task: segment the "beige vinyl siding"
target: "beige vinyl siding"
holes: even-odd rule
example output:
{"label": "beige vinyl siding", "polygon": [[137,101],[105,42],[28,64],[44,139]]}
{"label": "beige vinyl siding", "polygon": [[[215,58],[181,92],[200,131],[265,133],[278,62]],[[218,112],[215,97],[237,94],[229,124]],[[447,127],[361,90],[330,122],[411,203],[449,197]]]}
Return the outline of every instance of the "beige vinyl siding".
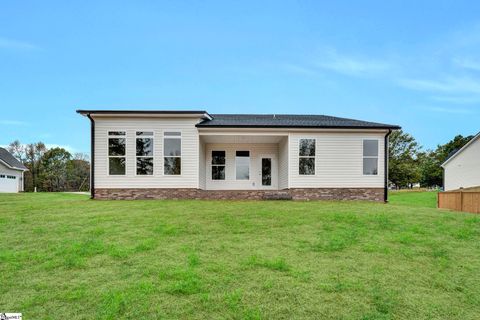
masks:
{"label": "beige vinyl siding", "polygon": [[[199,178],[198,172],[199,168],[199,137],[195,125],[199,119],[185,118],[95,118],[95,188],[198,188]],[[182,154],[181,165],[181,175],[168,176],[163,174],[163,135],[164,131],[178,131],[182,133],[181,150]],[[150,176],[136,176],[136,131],[154,131],[154,174]],[[122,176],[109,176],[108,171],[108,131],[126,131],[126,174]]]}
{"label": "beige vinyl siding", "polygon": [[278,160],[279,166],[278,164],[279,169],[278,172],[279,176],[278,180],[279,182],[279,186],[278,184],[279,189],[284,189],[288,188],[289,181],[288,180],[288,164],[289,162],[288,137],[284,137],[280,142],[278,147],[279,149],[279,162]]}
{"label": "beige vinyl siding", "polygon": [[[307,132],[303,133],[299,132],[291,132],[289,136],[290,157],[289,158],[289,188],[358,188],[362,187],[379,188],[384,186],[384,139],[386,132]],[[315,175],[308,176],[304,175],[299,175],[299,139],[310,138],[316,139]],[[363,175],[363,139],[377,139],[379,148],[378,157],[378,175]]]}
{"label": "beige vinyl siding", "polygon": [[445,176],[444,175],[445,191],[458,189],[462,187],[465,188],[477,186],[480,186],[480,138],[478,138],[447,163],[445,165],[444,170]]}
{"label": "beige vinyl siding", "polygon": [[206,164],[205,143],[203,142],[199,139],[199,188],[201,189],[205,189],[206,187]]}
{"label": "beige vinyl siding", "polygon": [[[206,190],[243,190],[266,189],[277,189],[278,183],[278,144],[206,144]],[[250,180],[236,180],[235,161],[236,151],[250,151]],[[226,151],[226,157],[225,180],[212,180],[211,169],[211,157],[212,151]],[[274,155],[274,159],[272,165],[272,187],[263,187],[261,183],[261,163],[260,156]]]}

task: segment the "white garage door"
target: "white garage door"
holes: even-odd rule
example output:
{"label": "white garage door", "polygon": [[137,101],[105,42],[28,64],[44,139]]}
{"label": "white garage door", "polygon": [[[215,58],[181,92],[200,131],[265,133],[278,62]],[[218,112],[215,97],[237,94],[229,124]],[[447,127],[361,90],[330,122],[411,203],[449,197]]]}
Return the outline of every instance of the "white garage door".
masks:
{"label": "white garage door", "polygon": [[18,178],[15,176],[0,173],[0,192],[18,192]]}

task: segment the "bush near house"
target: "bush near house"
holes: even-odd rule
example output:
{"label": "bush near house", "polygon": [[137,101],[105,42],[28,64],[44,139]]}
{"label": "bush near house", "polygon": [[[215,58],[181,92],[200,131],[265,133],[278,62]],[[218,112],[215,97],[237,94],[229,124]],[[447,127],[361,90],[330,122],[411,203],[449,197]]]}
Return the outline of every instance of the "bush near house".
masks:
{"label": "bush near house", "polygon": [[402,193],[392,194],[390,204],[359,202],[152,201],[91,201],[87,196],[66,194],[36,194],[0,195],[0,281],[2,289],[0,309],[11,312],[22,312],[27,319],[123,319],[127,318],[154,319],[162,318],[201,319],[209,318],[250,319],[478,319],[480,305],[480,216],[435,209],[435,193]]}

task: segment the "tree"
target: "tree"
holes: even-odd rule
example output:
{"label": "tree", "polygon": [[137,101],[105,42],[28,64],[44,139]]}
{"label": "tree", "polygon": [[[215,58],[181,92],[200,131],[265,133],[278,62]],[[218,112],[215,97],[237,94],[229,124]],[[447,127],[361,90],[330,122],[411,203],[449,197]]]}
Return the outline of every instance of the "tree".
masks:
{"label": "tree", "polygon": [[49,150],[43,155],[41,163],[42,169],[41,173],[39,176],[39,183],[42,187],[42,191],[67,191],[67,168],[68,164],[72,157],[70,153],[64,149],[56,147]]}
{"label": "tree", "polygon": [[420,148],[414,137],[400,130],[392,133],[389,138],[389,181],[394,184],[396,188],[411,187],[420,180],[420,173],[418,165],[418,156]]}
{"label": "tree", "polygon": [[12,155],[23,163],[26,159],[26,150],[25,145],[21,144],[22,143],[18,140],[15,140],[9,144],[8,149],[7,147],[8,150]]}
{"label": "tree", "polygon": [[67,189],[73,191],[89,191],[89,184],[90,164],[88,160],[88,156],[81,153],[74,154],[74,158],[67,163]]}
{"label": "tree", "polygon": [[89,180],[90,176],[90,165],[88,155],[81,153],[76,153],[73,157],[67,150],[60,148],[54,148],[49,150],[43,142],[32,143],[26,145],[17,140],[9,144],[8,149],[11,153],[25,165],[29,170],[24,173],[24,177],[25,191],[34,191],[36,187],[38,191],[88,191],[90,186]]}
{"label": "tree", "polygon": [[443,169],[441,166],[446,160],[473,138],[473,136],[469,136],[465,137],[461,135],[458,135],[444,145],[438,145],[436,151],[428,151],[422,154],[420,164],[421,177],[420,180],[421,185],[426,187],[443,186]]}
{"label": "tree", "polygon": [[25,148],[25,165],[29,170],[25,176],[25,185],[27,191],[33,191],[39,187],[38,181],[38,177],[40,172],[40,167],[42,158],[47,149],[43,142],[38,142],[36,143],[28,144]]}

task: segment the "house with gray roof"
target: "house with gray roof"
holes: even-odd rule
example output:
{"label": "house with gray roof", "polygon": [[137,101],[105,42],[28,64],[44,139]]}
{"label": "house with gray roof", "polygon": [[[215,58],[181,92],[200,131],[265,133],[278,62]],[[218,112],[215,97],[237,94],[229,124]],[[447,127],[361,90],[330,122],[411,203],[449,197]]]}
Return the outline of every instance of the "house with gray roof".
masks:
{"label": "house with gray roof", "polygon": [[91,125],[91,197],[97,199],[142,199],[146,198],[171,199],[294,199],[302,200],[336,199],[387,201],[388,137],[392,130],[401,129],[396,125],[319,115],[261,114],[210,114],[206,111],[128,110],[77,110],[78,113],[88,118]]}
{"label": "house with gray roof", "polygon": [[24,172],[28,170],[23,164],[10,153],[5,149],[0,147],[0,192],[6,192],[15,193],[20,192],[24,190]]}

